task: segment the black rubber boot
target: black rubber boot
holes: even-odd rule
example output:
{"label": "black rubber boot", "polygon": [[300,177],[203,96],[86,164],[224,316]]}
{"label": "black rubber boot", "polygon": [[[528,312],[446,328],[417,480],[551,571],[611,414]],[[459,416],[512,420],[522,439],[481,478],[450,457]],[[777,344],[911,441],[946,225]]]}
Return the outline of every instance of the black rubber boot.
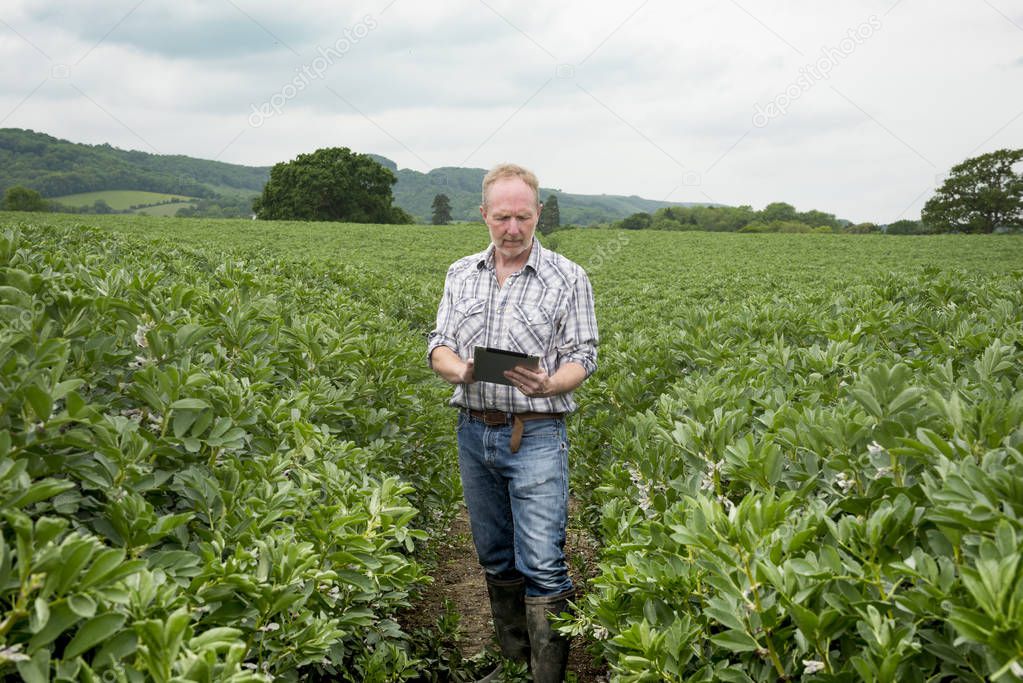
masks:
{"label": "black rubber boot", "polygon": [[[486,581],[496,635],[503,656],[512,661],[528,663],[530,658],[530,644],[526,621],[524,581],[523,577],[507,580],[497,579],[487,575]],[[484,678],[479,683],[500,680],[500,666]]]}
{"label": "black rubber boot", "polygon": [[565,676],[569,651],[569,639],[558,633],[552,627],[548,617],[568,611],[568,601],[574,597],[574,590],[550,596],[525,597],[526,613],[526,620],[531,648],[531,670],[534,683],[561,683]]}

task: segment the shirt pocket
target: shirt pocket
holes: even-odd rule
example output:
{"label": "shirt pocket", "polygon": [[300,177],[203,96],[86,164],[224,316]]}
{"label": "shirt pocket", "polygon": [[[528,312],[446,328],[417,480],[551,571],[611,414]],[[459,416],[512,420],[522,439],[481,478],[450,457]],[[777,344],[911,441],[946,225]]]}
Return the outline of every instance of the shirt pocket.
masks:
{"label": "shirt pocket", "polygon": [[540,357],[546,356],[551,346],[553,330],[553,317],[546,309],[539,307],[527,307],[517,304],[512,306],[509,330],[509,340],[512,350]]}
{"label": "shirt pocket", "polygon": [[471,352],[474,345],[482,345],[486,326],[486,301],[476,299],[457,302],[454,307],[456,319],[455,337],[461,350]]}

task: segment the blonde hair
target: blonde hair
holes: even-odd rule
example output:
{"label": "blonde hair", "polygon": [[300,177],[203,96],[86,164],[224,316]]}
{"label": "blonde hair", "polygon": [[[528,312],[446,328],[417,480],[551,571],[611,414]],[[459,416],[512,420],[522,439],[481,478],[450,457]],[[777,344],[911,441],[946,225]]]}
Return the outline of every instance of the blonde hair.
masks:
{"label": "blonde hair", "polygon": [[537,177],[534,173],[527,169],[518,165],[509,163],[503,163],[495,166],[485,175],[482,184],[482,205],[485,209],[487,205],[487,194],[490,187],[498,180],[508,178],[519,178],[529,186],[533,191],[536,198],[536,205],[540,206],[539,193],[539,183]]}

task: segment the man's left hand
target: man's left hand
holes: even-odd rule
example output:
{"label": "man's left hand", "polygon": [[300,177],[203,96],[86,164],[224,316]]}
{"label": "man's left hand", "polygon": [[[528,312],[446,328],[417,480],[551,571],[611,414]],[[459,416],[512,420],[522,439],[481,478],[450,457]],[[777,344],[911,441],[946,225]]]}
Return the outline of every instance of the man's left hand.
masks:
{"label": "man's left hand", "polygon": [[541,369],[536,370],[523,366],[518,366],[504,372],[504,376],[511,381],[520,392],[529,397],[536,398],[552,396],[558,393],[553,378]]}

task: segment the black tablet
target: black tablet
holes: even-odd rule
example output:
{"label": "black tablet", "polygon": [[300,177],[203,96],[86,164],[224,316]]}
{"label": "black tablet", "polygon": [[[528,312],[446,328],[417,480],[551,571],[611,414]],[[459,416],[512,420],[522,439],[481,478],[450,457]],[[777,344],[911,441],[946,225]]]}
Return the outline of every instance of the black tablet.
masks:
{"label": "black tablet", "polygon": [[524,366],[538,371],[540,364],[540,357],[514,351],[493,348],[476,346],[474,350],[474,380],[512,386],[512,382],[504,376],[504,372],[518,366]]}

